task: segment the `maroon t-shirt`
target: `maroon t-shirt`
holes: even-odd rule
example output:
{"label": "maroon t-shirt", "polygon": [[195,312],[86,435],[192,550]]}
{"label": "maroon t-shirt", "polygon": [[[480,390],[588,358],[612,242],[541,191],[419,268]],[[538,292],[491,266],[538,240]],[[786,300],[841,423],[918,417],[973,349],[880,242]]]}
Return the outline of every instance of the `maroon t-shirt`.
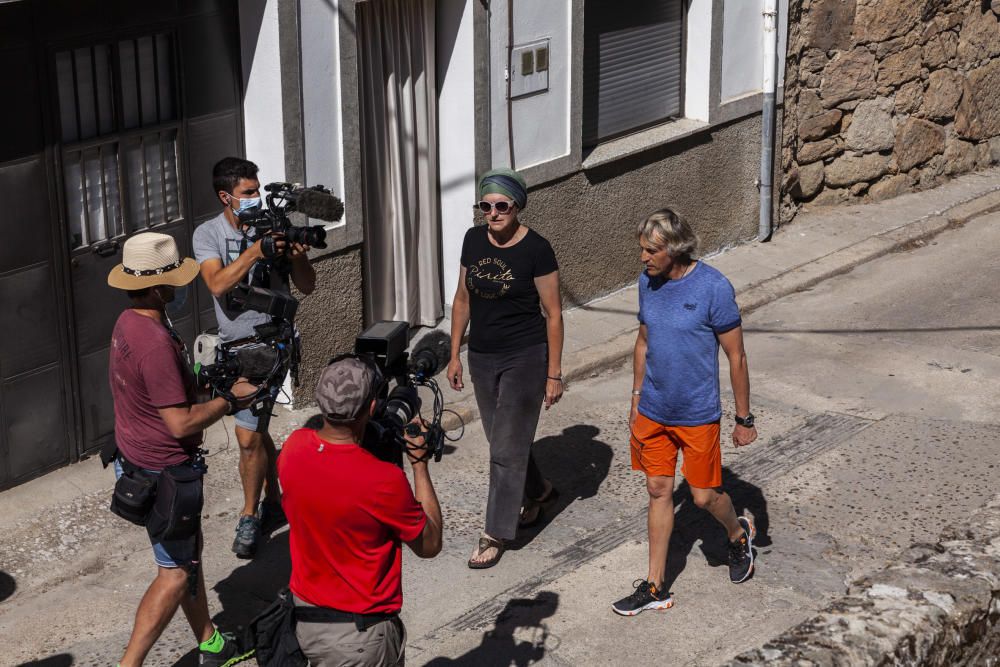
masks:
{"label": "maroon t-shirt", "polygon": [[378,459],[357,444],[331,444],[321,439],[316,431],[303,428],[293,432],[285,442],[276,463],[282,492],[282,504],[290,526],[289,545],[291,560],[290,590],[299,598],[311,604],[354,613],[391,613],[399,611],[402,605],[401,566],[401,542],[410,542],[422,534],[427,519],[401,468]]}
{"label": "maroon t-shirt", "polygon": [[196,378],[186,363],[181,345],[173,339],[163,324],[128,309],[120,315],[113,330],[109,366],[109,380],[114,401],[116,442],[123,456],[134,465],[156,471],[187,460],[202,442],[202,432],[180,439],[172,437],[157,408],[195,403]]}

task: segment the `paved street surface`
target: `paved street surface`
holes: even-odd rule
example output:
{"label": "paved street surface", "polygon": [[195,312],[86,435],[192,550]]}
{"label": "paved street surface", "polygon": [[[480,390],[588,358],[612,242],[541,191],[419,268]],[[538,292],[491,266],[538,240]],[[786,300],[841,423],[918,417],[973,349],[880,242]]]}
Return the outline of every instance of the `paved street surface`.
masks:
{"label": "paved street surface", "polygon": [[[668,564],[675,607],[629,619],[612,614],[609,603],[631,591],[631,581],[645,574],[645,494],[640,474],[628,470],[626,413],[631,367],[617,367],[570,386],[562,403],[542,416],[537,443],[539,463],[562,493],[542,526],[527,532],[491,571],[470,571],[465,565],[482,524],[488,450],[478,421],[432,471],[445,516],[446,546],[440,557],[424,562],[408,553],[404,566],[409,665],[499,665],[714,664],[755,646],[810,615],[844,590],[847,582],[888,562],[899,549],[914,542],[933,542],[945,526],[961,522],[996,489],[1000,459],[1000,356],[1000,318],[995,297],[1000,271],[1000,214],[991,214],[754,311],[744,322],[760,441],[739,451],[724,445],[725,482],[739,508],[754,516],[759,530],[757,576],[739,587],[728,582],[722,530],[692,503],[682,483],[676,494],[678,518]],[[57,510],[15,525],[0,516],[0,568],[14,579],[16,594],[0,606],[0,665],[47,658],[46,665],[113,665],[126,641],[134,609],[153,572],[146,536],[105,511],[108,490],[73,496]],[[251,564],[237,561],[228,550],[239,501],[235,446],[216,425],[208,436],[216,451],[210,461],[206,559],[212,609],[224,627],[246,622],[288,580],[287,533],[278,533]],[[179,615],[156,648],[148,664],[193,664],[189,629]],[[286,413],[277,422],[284,435],[309,413]],[[725,434],[733,416],[724,362]]]}

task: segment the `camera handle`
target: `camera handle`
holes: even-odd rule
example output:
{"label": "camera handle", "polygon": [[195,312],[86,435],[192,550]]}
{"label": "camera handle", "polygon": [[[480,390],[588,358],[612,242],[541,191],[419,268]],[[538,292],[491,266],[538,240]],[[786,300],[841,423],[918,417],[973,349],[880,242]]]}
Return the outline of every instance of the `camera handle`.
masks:
{"label": "camera handle", "polygon": [[258,418],[256,433],[266,433],[268,430],[273,408],[275,404],[275,400],[269,391],[250,406],[251,413]]}

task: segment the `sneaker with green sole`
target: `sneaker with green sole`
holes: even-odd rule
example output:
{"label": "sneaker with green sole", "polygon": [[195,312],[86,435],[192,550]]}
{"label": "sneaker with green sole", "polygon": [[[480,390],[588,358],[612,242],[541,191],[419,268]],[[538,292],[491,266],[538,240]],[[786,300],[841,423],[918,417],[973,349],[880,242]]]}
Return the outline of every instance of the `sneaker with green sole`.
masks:
{"label": "sneaker with green sole", "polygon": [[199,647],[199,666],[204,667],[230,667],[246,660],[253,656],[256,648],[250,647],[243,647],[233,634],[217,632],[209,641],[202,643]]}

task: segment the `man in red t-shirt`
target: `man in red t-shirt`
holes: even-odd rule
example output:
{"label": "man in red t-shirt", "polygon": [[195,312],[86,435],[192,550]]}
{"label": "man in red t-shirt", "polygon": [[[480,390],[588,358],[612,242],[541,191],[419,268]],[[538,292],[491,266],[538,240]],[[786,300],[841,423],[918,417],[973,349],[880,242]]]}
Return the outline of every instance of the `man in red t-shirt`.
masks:
{"label": "man in red t-shirt", "polygon": [[323,428],[295,430],[283,445],[277,463],[283,507],[289,523],[292,569],[290,587],[297,607],[319,607],[324,621],[298,620],[296,632],[301,648],[312,664],[393,665],[402,662],[404,631],[398,613],[402,605],[401,574],[401,542],[405,542],[418,557],[429,558],[439,554],[442,542],[442,515],[428,471],[423,438],[405,436],[412,448],[408,453],[413,471],[414,491],[401,468],[383,461],[360,446],[367,423],[375,410],[376,370],[362,359],[348,357],[329,364],[320,376],[315,396],[324,417]]}
{"label": "man in red t-shirt", "polygon": [[[113,330],[109,363],[109,379],[115,411],[116,478],[140,467],[148,476],[159,476],[165,468],[191,460],[202,442],[202,430],[243,404],[231,404],[221,397],[204,403],[195,403],[195,377],[185,358],[184,350],[165,313],[167,305],[175,300],[175,289],[184,289],[198,274],[198,264],[191,258],[180,258],[174,239],[166,234],[142,233],[127,239],[123,247],[123,262],[112,269],[108,277],[109,286],[127,291],[133,305],[120,315]],[[209,614],[202,570],[199,566],[201,537],[199,533],[185,539],[162,540],[150,537],[158,573],[141,600],[125,655],[121,658],[120,667],[141,666],[148,653],[177,610],[181,606],[199,644],[199,665],[223,667],[235,664],[253,653],[242,649],[230,635],[222,635],[213,624]],[[243,381],[233,386],[234,396],[249,396],[256,388]],[[191,576],[194,580],[193,594],[189,595]]]}

